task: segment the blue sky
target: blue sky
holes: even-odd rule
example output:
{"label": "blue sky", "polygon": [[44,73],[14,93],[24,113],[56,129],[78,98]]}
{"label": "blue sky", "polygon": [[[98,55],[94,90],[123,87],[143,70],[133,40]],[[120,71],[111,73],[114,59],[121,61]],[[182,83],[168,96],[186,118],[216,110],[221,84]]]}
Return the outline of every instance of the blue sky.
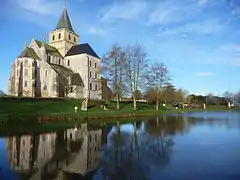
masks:
{"label": "blue sky", "polygon": [[[237,0],[125,0],[93,0],[89,1],[85,0],[68,0],[67,5],[68,12],[74,29],[80,36],[80,42],[88,42],[101,57],[105,51],[110,49],[111,45],[117,42],[123,45],[138,43],[144,46],[148,53],[148,57],[153,61],[163,62],[168,66],[172,76],[174,85],[178,88],[182,88],[187,89],[190,93],[203,94],[212,93],[216,95],[220,95],[227,90],[234,92],[240,91],[240,85],[238,81],[240,77],[240,4]],[[1,35],[0,48],[1,59],[0,74],[0,89],[6,91],[11,65],[16,57],[21,53],[25,42],[29,42],[34,38],[41,40],[43,37],[48,38],[48,33],[56,27],[59,18],[64,5],[64,0],[2,0],[0,10],[0,31]]]}

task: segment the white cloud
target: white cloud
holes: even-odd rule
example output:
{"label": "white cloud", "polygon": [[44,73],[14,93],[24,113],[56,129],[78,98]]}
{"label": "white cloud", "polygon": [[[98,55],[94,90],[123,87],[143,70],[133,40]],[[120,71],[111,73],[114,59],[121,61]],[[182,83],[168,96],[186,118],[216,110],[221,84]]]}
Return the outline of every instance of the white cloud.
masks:
{"label": "white cloud", "polygon": [[23,9],[40,14],[56,14],[56,12],[59,8],[63,7],[63,3],[59,2],[60,1],[55,2],[47,0],[18,0],[18,3]]}
{"label": "white cloud", "polygon": [[198,1],[180,0],[164,0],[159,3],[149,16],[149,23],[150,25],[157,24],[163,25],[177,23],[189,20],[200,12],[201,12],[201,9],[198,4]]}
{"label": "white cloud", "polygon": [[210,72],[199,72],[195,74],[198,76],[215,76],[217,74]]}
{"label": "white cloud", "polygon": [[104,22],[115,21],[113,20],[121,19],[130,20],[138,18],[141,14],[146,9],[146,5],[145,1],[134,0],[132,1],[127,1],[120,3],[114,3],[110,6],[105,9],[104,10],[104,14],[101,18],[101,21]]}
{"label": "white cloud", "polygon": [[106,31],[104,29],[95,27],[91,27],[90,29],[89,27],[89,32],[90,34],[99,35],[105,35],[106,33]]}
{"label": "white cloud", "polygon": [[200,6],[206,6],[204,5],[208,4],[209,0],[198,0],[197,4]]}
{"label": "white cloud", "polygon": [[165,28],[166,29],[160,29],[160,31],[158,35],[185,35],[192,33],[193,34],[205,34],[203,35],[212,34],[221,34],[224,30],[226,27],[226,25],[222,23],[221,23],[220,19],[216,18],[210,18],[212,19],[208,19],[202,22],[196,23],[187,23],[189,24],[180,25],[174,28],[169,29]]}
{"label": "white cloud", "polygon": [[221,46],[220,45],[220,50],[223,50],[227,52],[234,53],[240,53],[240,44],[232,43],[227,43],[229,44],[225,44]]}

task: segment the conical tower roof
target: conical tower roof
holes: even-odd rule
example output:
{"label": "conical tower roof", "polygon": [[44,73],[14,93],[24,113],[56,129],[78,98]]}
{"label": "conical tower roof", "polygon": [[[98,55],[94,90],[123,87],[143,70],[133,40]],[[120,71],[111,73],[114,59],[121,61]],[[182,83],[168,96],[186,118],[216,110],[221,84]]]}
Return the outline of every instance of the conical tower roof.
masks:
{"label": "conical tower roof", "polygon": [[57,25],[56,29],[61,29],[65,28],[75,33],[72,27],[70,19],[67,12],[66,8],[64,8],[60,18]]}

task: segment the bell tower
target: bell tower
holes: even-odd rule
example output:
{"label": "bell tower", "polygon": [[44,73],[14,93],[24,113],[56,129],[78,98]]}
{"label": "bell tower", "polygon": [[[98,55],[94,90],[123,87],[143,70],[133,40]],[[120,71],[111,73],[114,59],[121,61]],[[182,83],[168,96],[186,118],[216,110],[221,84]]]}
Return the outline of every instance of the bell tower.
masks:
{"label": "bell tower", "polygon": [[61,54],[64,57],[68,51],[71,47],[78,44],[79,42],[79,37],[74,31],[72,27],[70,19],[68,15],[66,7],[64,7],[60,18],[57,25],[56,29],[50,32],[49,37],[49,45],[50,45],[56,48]]}

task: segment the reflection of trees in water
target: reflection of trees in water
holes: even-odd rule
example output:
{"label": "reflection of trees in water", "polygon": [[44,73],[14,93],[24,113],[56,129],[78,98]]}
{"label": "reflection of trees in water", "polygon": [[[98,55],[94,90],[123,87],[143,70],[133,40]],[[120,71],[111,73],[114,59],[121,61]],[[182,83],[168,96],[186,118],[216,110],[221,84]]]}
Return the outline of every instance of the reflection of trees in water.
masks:
{"label": "reflection of trees in water", "polygon": [[171,148],[174,144],[170,135],[175,132],[172,123],[167,125],[165,121],[164,121],[158,117],[157,116],[155,120],[149,120],[145,121],[145,126],[144,124],[145,132],[147,133],[144,133],[142,138],[144,146],[142,149],[142,151],[146,158],[145,161],[146,161],[150,164],[156,165],[159,166],[164,166],[168,164],[169,162],[169,156],[171,152]]}
{"label": "reflection of trees in water", "polygon": [[110,142],[111,146],[103,150],[101,158],[101,171],[103,179],[107,178],[114,179],[147,179],[147,175],[149,170],[149,166],[144,163],[144,159],[141,159],[137,129],[141,126],[141,123],[133,123],[134,130],[133,134],[129,132],[121,132],[119,122],[116,126],[116,130],[112,135],[111,133]]}

